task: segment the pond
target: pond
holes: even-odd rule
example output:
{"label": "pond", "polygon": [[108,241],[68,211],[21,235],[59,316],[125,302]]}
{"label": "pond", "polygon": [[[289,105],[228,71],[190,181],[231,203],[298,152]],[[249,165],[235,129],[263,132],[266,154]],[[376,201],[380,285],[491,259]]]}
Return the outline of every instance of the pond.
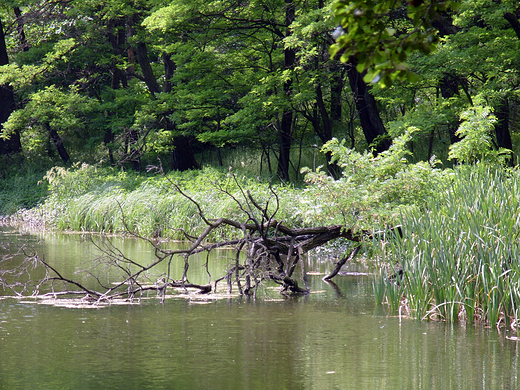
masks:
{"label": "pond", "polygon": [[[403,319],[389,316],[375,305],[370,276],[336,276],[336,286],[324,283],[319,275],[309,275],[313,293],[305,297],[284,299],[275,292],[254,300],[237,297],[215,300],[205,300],[184,298],[168,299],[163,303],[154,298],[131,305],[114,305],[98,308],[68,308],[36,303],[28,299],[0,298],[0,389],[453,389],[516,389],[520,387],[518,344],[493,329]],[[0,241],[12,250],[24,243],[33,247],[50,262],[71,275],[77,268],[84,268],[96,253],[90,241],[75,235],[31,234],[3,228],[0,232]],[[113,238],[128,256],[144,257],[153,255],[145,244],[128,239]],[[323,272],[331,268],[331,264],[317,258],[308,260],[311,269]],[[228,260],[224,250],[215,255],[222,265]],[[351,264],[352,270],[361,270],[362,264]]]}

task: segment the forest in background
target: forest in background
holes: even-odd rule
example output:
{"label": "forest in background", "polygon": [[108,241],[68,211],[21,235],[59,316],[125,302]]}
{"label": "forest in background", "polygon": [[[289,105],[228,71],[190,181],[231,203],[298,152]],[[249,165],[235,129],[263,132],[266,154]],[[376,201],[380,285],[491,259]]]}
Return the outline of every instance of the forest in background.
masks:
{"label": "forest in background", "polygon": [[[178,0],[169,2],[154,0],[122,1],[3,1],[0,7],[0,86],[2,178],[23,164],[43,167],[81,163],[108,165],[139,171],[161,158],[165,169],[180,170],[196,169],[209,162],[223,167],[226,153],[246,147],[258,162],[255,174],[267,175],[284,182],[301,180],[302,157],[310,167],[320,147],[335,137],[357,151],[372,150],[377,155],[411,127],[415,129],[410,143],[414,161],[428,161],[434,156],[446,166],[451,166],[449,149],[463,137],[486,138],[486,149],[517,151],[520,55],[520,6],[512,0],[390,2],[302,0],[206,1]],[[316,165],[326,164],[328,173],[338,179],[341,170],[331,160],[331,153],[319,154]],[[459,128],[462,122],[484,122],[481,130]],[[481,159],[478,153],[466,161]],[[343,31],[339,23],[352,26]],[[514,153],[508,163],[516,164]]]}

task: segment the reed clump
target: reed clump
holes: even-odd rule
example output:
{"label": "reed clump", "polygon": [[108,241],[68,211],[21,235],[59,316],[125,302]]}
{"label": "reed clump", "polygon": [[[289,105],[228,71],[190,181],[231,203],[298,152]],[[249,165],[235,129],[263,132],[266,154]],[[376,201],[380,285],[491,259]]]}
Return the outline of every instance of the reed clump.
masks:
{"label": "reed clump", "polygon": [[383,262],[392,266],[380,268],[380,274],[374,281],[375,296],[379,303],[386,302],[392,311],[405,312],[418,319],[439,319],[451,322],[484,323],[496,326],[503,325],[518,329],[520,301],[520,250],[519,246],[520,222],[520,171],[478,165],[462,166],[447,175],[450,185],[429,199],[424,205],[406,209],[401,216],[403,235],[391,237],[381,253]]}

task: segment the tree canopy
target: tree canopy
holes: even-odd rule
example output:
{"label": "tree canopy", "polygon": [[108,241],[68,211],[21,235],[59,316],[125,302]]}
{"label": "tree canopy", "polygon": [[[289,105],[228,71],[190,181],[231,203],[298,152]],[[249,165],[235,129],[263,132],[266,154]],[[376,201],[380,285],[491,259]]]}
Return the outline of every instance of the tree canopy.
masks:
{"label": "tree canopy", "polygon": [[[349,147],[376,155],[388,149],[394,139],[411,126],[417,128],[410,141],[414,160],[429,160],[434,154],[445,163],[479,160],[493,155],[478,149],[484,147],[503,156],[505,150],[515,151],[518,134],[518,106],[520,59],[520,7],[516,1],[424,0],[401,2],[382,0],[338,0],[161,1],[153,0],[70,1],[24,0],[1,3],[0,63],[2,154],[17,153],[27,159],[50,165],[83,162],[119,165],[138,170],[159,157],[175,170],[200,168],[201,155],[216,152],[222,165],[221,150],[243,146],[256,151],[261,166],[284,182],[299,178],[302,158],[334,138],[345,141]],[[464,144],[454,146],[459,140],[485,134],[488,142],[461,155]],[[465,112],[490,112],[483,127],[469,125]],[[326,150],[323,163],[331,176],[338,177],[339,168]],[[515,163],[513,155],[505,161]]]}

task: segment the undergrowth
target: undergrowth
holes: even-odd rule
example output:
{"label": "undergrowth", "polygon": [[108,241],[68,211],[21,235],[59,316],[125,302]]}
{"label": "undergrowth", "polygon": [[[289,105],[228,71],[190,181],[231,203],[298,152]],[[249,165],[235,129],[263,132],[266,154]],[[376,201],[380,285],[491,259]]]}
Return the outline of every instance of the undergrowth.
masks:
{"label": "undergrowth", "polygon": [[[200,233],[206,227],[193,200],[199,204],[206,218],[213,219],[224,217],[245,222],[238,201],[247,209],[244,193],[249,190],[254,199],[263,204],[268,201],[273,209],[279,201],[277,218],[292,226],[303,226],[305,214],[301,212],[299,205],[303,203],[304,193],[291,185],[272,185],[268,182],[243,176],[233,175],[226,171],[207,167],[199,171],[171,172],[164,175],[139,175],[129,172],[122,172],[112,168],[98,168],[85,164],[74,169],[53,168],[46,176],[50,189],[50,196],[40,210],[47,210],[46,215],[51,215],[50,210],[55,211],[52,223],[60,230],[89,231],[108,233],[125,233],[129,231],[143,236],[159,236],[175,239],[183,239],[182,229],[192,235]],[[230,238],[231,231],[221,230],[214,239]]]}

